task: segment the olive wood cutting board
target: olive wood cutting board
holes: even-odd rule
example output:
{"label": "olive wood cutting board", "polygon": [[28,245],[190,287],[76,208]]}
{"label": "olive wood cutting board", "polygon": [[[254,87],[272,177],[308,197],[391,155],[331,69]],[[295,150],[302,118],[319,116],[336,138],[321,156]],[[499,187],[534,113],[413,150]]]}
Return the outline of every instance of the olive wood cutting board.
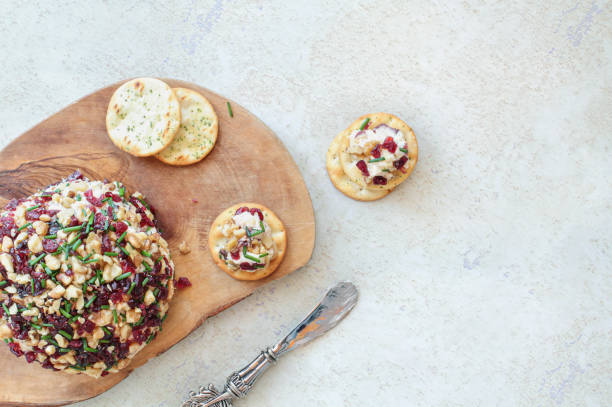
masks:
{"label": "olive wood cutting board", "polygon": [[[197,85],[175,80],[165,80],[170,86],[190,88],[199,92],[209,99],[219,117],[219,134],[215,148],[203,161],[189,166],[175,167],[164,164],[153,157],[141,158],[134,157],[116,148],[106,134],[105,117],[108,103],[113,92],[120,84],[109,86],[85,97],[50,117],[16,139],[0,152],[0,205],[4,206],[9,199],[23,197],[80,169],[90,179],[121,180],[131,192],[139,190],[156,209],[159,221],[172,252],[177,276],[188,276],[193,286],[175,293],[162,333],[139,353],[125,370],[96,379],[83,375],[72,375],[43,369],[38,363],[28,364],[23,357],[17,359],[4,344],[0,344],[0,405],[14,406],[33,405],[62,405],[90,398],[107,390],[128,376],[130,372],[171,347],[203,323],[206,318],[220,312],[248,296],[258,287],[282,277],[303,266],[309,261],[314,247],[315,225],[312,203],[298,168],[285,147],[270,129],[246,109],[231,101],[233,118],[229,116],[225,98]],[[266,279],[250,282],[234,280],[215,265],[208,248],[208,230],[213,220],[223,209],[241,201],[259,202],[272,209],[286,225],[288,249],[281,266]],[[178,246],[185,239],[192,251],[185,255],[179,253]]]}

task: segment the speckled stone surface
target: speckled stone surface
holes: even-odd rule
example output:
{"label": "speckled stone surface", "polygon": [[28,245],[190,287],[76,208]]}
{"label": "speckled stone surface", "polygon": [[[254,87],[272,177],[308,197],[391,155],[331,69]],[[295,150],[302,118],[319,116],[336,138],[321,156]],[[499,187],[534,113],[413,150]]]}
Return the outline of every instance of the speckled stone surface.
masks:
{"label": "speckled stone surface", "polygon": [[[81,407],[126,406],[178,406],[189,391],[212,380],[219,386],[225,377],[283,334],[311,309],[327,286],[341,279],[353,280],[361,290],[361,301],[351,315],[327,336],[286,357],[260,381],[247,400],[235,406],[537,406],[612,405],[612,159],[612,3],[608,1],[341,1],[153,1],[56,2],[36,0],[28,2],[2,1],[0,25],[0,141],[2,145],[71,102],[99,88],[125,78],[148,75],[193,81],[239,102],[267,123],[285,143],[302,172],[313,199],[317,222],[316,248],[310,264],[208,321],[178,345],[146,365],[107,393],[77,405]],[[386,111],[399,115],[414,128],[420,144],[420,160],[413,175],[386,199],[368,204],[352,201],[334,189],[325,172],[324,156],[331,138],[364,112]]]}

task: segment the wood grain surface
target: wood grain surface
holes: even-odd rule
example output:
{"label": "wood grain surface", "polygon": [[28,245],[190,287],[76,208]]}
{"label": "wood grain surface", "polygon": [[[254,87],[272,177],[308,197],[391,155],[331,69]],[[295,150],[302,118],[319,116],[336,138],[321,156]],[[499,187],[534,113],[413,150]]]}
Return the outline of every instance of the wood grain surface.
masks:
{"label": "wood grain surface", "polygon": [[[219,136],[216,146],[210,155],[199,163],[184,167],[172,167],[152,158],[133,157],[117,149],[107,137],[105,126],[105,115],[110,96],[119,84],[112,85],[87,96],[47,119],[19,137],[0,152],[0,204],[4,205],[9,199],[26,196],[49,184],[54,183],[78,169],[91,179],[121,180],[132,192],[139,189],[156,208],[164,236],[169,241],[178,276],[187,276],[194,285],[176,293],[162,331],[153,342],[140,352],[126,370],[99,379],[50,371],[12,355],[6,346],[0,346],[0,368],[3,373],[0,383],[0,404],[10,406],[39,405],[62,405],[90,398],[107,390],[126,377],[130,371],[171,347],[203,323],[206,318],[225,309],[251,294],[257,287],[284,276],[305,265],[310,258],[314,247],[315,228],[312,204],[300,172],[286,149],[270,129],[254,116],[236,103],[231,101],[234,117],[230,119],[226,105],[227,99],[199,86],[176,80],[163,79],[173,87],[184,87],[199,91],[210,100],[219,118]],[[234,280],[216,267],[210,255],[207,242],[209,226],[221,210],[241,201],[260,202],[273,210],[285,224],[288,238],[288,250],[284,261],[274,273],[263,280],[248,282]],[[188,242],[192,252],[183,256],[177,247],[183,240]]]}

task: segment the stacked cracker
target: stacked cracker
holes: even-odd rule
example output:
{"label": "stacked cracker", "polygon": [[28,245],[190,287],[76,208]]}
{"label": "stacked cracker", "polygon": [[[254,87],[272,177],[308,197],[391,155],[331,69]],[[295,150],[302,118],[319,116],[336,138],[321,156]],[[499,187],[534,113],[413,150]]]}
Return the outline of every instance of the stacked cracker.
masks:
{"label": "stacked cracker", "polygon": [[195,163],[206,157],[214,147],[218,131],[218,119],[212,106],[206,98],[193,90],[182,88],[172,88],[162,81],[154,78],[138,78],[126,82],[114,92],[107,111],[106,124],[109,137],[116,146],[130,154],[141,157],[154,156],[163,162],[172,165],[187,165]]}

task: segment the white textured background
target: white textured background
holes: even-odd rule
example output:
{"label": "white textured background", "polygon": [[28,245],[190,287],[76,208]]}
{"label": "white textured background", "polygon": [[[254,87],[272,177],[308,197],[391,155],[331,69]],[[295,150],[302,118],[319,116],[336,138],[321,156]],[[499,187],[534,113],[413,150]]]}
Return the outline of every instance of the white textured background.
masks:
{"label": "white textured background", "polygon": [[[608,1],[306,1],[132,1],[74,2],[0,1],[0,140],[2,145],[76,99],[118,80],[141,75],[177,78],[198,83],[239,102],[266,122],[285,143],[301,170],[311,194],[317,218],[317,243],[311,263],[210,320],[170,351],[153,360],[110,391],[78,406],[87,407],[116,406],[178,406],[188,391],[210,381],[218,383],[290,328],[316,303],[324,288],[341,279],[353,280],[361,289],[361,302],[350,316],[326,337],[284,358],[239,406],[539,406],[612,405],[612,3]],[[335,191],[325,172],[324,156],[331,138],[362,113],[387,110],[400,116],[416,130],[421,154],[414,175],[387,198],[373,203],[358,203]]]}

